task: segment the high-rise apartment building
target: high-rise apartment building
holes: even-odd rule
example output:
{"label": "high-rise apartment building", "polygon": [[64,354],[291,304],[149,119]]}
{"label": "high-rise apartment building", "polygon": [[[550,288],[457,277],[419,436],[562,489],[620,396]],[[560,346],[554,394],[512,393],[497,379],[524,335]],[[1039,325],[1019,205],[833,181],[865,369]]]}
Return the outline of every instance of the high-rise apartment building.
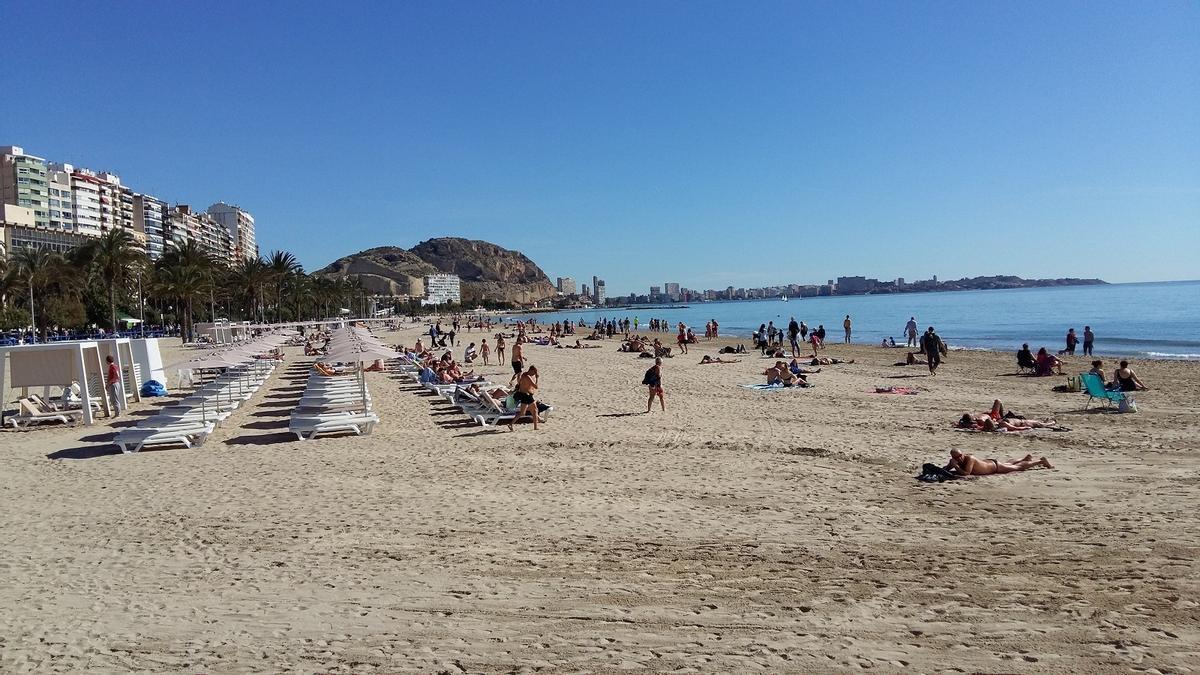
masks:
{"label": "high-rise apartment building", "polygon": [[102,233],[101,222],[100,180],[94,172],[67,164],[54,165],[70,175],[71,183],[75,229],[82,234],[89,236],[98,236]]}
{"label": "high-rise apartment building", "polygon": [[160,258],[173,240],[196,241],[208,255],[222,262],[231,262],[244,258],[255,258],[258,254],[253,217],[241,208],[221,202],[212,205],[206,213],[194,212],[185,204],[169,209],[162,200],[150,195],[136,193],[113,172],[98,172],[64,163],[52,163],[25,153],[20,146],[0,146],[0,203],[28,209],[34,222],[4,225],[22,228],[16,240],[29,245],[48,246],[62,251],[114,229],[126,229],[153,260]]}
{"label": "high-rise apartment building", "polygon": [[26,154],[20,146],[0,146],[0,202],[32,209],[36,226],[49,227],[49,214],[47,172],[47,165],[44,159]]}
{"label": "high-rise apartment building", "polygon": [[673,301],[678,301],[681,299],[680,284],[678,283],[668,282],[664,284],[665,294]]}
{"label": "high-rise apartment building", "polygon": [[607,298],[606,287],[605,280],[593,277],[594,281],[593,292],[593,302],[597,305],[603,305]]}
{"label": "high-rise apartment building", "polygon": [[230,205],[223,202],[216,202],[207,209],[207,213],[215,220],[227,228],[234,248],[234,259],[252,259],[257,258],[259,254],[256,242],[254,218],[246,211],[235,205]]}
{"label": "high-rise apartment building", "polygon": [[168,241],[181,243],[193,241],[211,258],[218,261],[231,261],[233,248],[232,241],[228,229],[204,212],[193,212],[187,204],[177,204],[167,212],[167,217],[164,223],[164,247]]}
{"label": "high-rise apartment building", "polygon": [[165,221],[167,210],[166,204],[160,200],[150,195],[133,194],[134,229],[142,234],[145,239],[146,252],[151,260],[157,260],[161,258],[169,242],[165,237]]}
{"label": "high-rise apartment building", "polygon": [[70,172],[50,167],[47,174],[48,196],[49,226],[53,228],[68,230],[75,230],[74,203]]}
{"label": "high-rise apartment building", "polygon": [[558,277],[556,286],[558,291],[559,292],[565,295],[573,295],[577,293],[576,283],[574,279],[570,277]]}

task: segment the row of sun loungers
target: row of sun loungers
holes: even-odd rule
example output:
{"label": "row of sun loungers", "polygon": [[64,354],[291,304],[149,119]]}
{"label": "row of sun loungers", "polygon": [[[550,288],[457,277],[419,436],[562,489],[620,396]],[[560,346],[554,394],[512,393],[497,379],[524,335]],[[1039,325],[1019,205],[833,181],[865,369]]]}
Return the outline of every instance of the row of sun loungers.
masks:
{"label": "row of sun loungers", "polygon": [[358,435],[370,434],[380,419],[372,410],[370,394],[356,376],[325,376],[314,372],[310,377],[296,409],[290,414],[289,431],[295,434],[298,440],[308,440],[320,434],[351,433]]}
{"label": "row of sun loungers", "polygon": [[189,447],[202,445],[212,431],[260,388],[274,368],[274,362],[260,361],[254,364],[229,369],[206,384],[198,388],[188,396],[162,408],[152,416],[144,419],[135,427],[120,430],[113,442],[125,453],[134,453],[147,446],[178,445]]}

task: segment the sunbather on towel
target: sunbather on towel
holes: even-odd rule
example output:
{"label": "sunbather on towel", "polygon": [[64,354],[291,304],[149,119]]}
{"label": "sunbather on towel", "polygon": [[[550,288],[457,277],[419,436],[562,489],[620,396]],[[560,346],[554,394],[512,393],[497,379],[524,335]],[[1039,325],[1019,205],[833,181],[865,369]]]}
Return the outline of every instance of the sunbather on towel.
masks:
{"label": "sunbather on towel", "polygon": [[1033,455],[1027,455],[1022,459],[1003,462],[993,459],[980,459],[952,448],[950,452],[950,460],[944,468],[957,475],[966,476],[978,476],[1016,472],[1037,468],[1053,469],[1052,464],[1044,457],[1034,460]]}
{"label": "sunbather on towel", "polygon": [[738,359],[725,360],[718,357],[715,358],[709,355],[704,355],[701,360],[699,364],[707,364],[720,363],[724,364],[733,363],[737,363],[741,361]]}
{"label": "sunbather on towel", "polygon": [[813,366],[822,365],[849,364],[854,363],[854,359],[846,360],[830,357],[813,357],[808,364]]}
{"label": "sunbather on towel", "polygon": [[766,369],[763,373],[767,378],[767,385],[776,385],[780,384],[786,387],[798,386],[807,386],[807,382],[804,376],[791,372],[783,361],[777,361],[774,367]]}
{"label": "sunbather on towel", "polygon": [[1042,420],[1032,419],[993,417],[990,413],[986,414],[973,415],[969,413],[963,413],[957,424],[958,428],[986,431],[1024,431],[1041,428],[1054,429],[1062,428],[1055,420]]}

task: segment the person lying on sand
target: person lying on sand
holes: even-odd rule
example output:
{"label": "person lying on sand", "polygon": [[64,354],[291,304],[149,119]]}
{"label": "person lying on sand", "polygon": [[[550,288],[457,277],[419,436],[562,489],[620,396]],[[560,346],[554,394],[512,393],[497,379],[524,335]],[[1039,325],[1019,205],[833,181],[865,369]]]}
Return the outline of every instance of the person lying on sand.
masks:
{"label": "person lying on sand", "polygon": [[854,359],[846,360],[830,357],[814,357],[809,361],[809,365],[815,366],[820,365],[851,364],[855,362]]}
{"label": "person lying on sand", "polygon": [[898,366],[919,365],[925,365],[927,362],[923,359],[918,359],[913,352],[909,352],[906,357],[905,361],[895,363],[894,365]]}
{"label": "person lying on sand", "polygon": [[735,363],[739,363],[740,359],[724,360],[718,357],[716,358],[705,354],[699,364],[706,364],[719,363],[724,364]]}
{"label": "person lying on sand", "polygon": [[1063,428],[1054,420],[1047,420],[1012,418],[994,418],[989,414],[972,415],[971,413],[963,413],[957,424],[958,428],[992,432],[997,431],[1024,431],[1041,428],[1052,429],[1058,429]]}
{"label": "person lying on sand", "polygon": [[821,368],[805,371],[797,359],[793,358],[788,365],[788,369],[793,373],[797,375],[817,374],[821,372]]}
{"label": "person lying on sand", "polygon": [[978,476],[1016,472],[1037,468],[1053,469],[1053,465],[1044,457],[1034,460],[1032,455],[1026,455],[1023,459],[1003,462],[993,459],[980,459],[952,448],[950,452],[950,460],[944,468],[952,473],[962,476]]}

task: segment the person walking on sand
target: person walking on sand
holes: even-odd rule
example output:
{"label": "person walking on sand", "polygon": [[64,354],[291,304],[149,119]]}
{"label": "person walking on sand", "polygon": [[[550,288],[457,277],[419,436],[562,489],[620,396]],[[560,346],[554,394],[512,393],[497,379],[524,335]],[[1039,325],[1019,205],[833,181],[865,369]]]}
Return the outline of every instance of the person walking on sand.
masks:
{"label": "person walking on sand", "polygon": [[112,355],[110,355],[105,358],[107,363],[106,386],[107,392],[112,402],[113,407],[112,412],[113,417],[120,417],[124,401],[121,392],[120,373]]}
{"label": "person walking on sand", "polygon": [[679,321],[678,326],[677,344],[683,355],[688,353],[687,347],[688,339],[686,334],[687,330],[685,324]]}
{"label": "person walking on sand", "polygon": [[911,316],[904,329],[904,332],[907,338],[906,346],[911,347],[916,347],[918,340],[918,325],[914,317]]}
{"label": "person walking on sand", "polygon": [[498,365],[503,362],[505,355],[505,351],[506,345],[503,333],[497,333],[495,337],[496,341],[496,349]]}
{"label": "person walking on sand", "polygon": [[794,317],[791,317],[787,330],[793,359],[799,356],[799,343],[800,327]]}
{"label": "person walking on sand", "polygon": [[852,323],[850,315],[846,315],[843,324],[844,329],[845,333],[844,342],[850,345],[851,341]]}
{"label": "person walking on sand", "polygon": [[1083,333],[1083,354],[1086,356],[1093,356],[1094,333],[1090,327],[1085,325]]}
{"label": "person walking on sand", "polygon": [[650,413],[652,408],[652,403],[657,395],[660,402],[661,409],[665,412],[665,405],[664,394],[662,384],[662,358],[656,358],[653,366],[646,371],[642,383],[648,387],[649,395],[646,413]]}
{"label": "person walking on sand", "polygon": [[481,340],[480,354],[484,365],[489,365],[489,358],[491,351],[486,339]]}
{"label": "person walking on sand", "polygon": [[510,381],[510,385],[514,382],[521,376],[525,360],[523,356],[521,342],[516,342],[513,346],[512,350],[511,363],[514,373]]}
{"label": "person walking on sand", "polygon": [[922,351],[926,354],[927,365],[931,376],[936,375],[936,369],[940,364],[943,356],[947,351],[946,345],[936,333],[934,327],[930,326],[925,334],[921,337],[921,343]]}

